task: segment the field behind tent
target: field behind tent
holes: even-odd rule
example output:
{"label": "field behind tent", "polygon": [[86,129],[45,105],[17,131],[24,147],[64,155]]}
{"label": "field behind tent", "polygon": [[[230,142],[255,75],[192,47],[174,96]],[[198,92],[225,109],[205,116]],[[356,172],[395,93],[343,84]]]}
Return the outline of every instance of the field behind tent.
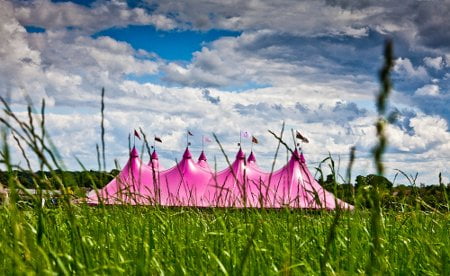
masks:
{"label": "field behind tent", "polygon": [[382,239],[382,250],[373,256],[371,230],[371,213],[361,210],[343,212],[275,210],[192,209],[174,208],[110,206],[103,207],[73,206],[64,205],[54,208],[17,208],[10,205],[1,207],[0,220],[0,273],[4,274],[30,272],[41,274],[56,272],[60,274],[187,274],[201,275],[206,274],[256,275],[263,274],[304,274],[333,273],[344,274],[368,272],[373,264],[372,258],[378,258],[377,263],[383,271],[398,274],[448,275],[450,271],[450,218],[448,213],[426,212],[415,210],[400,213],[388,212],[382,215],[382,230],[379,234]]}

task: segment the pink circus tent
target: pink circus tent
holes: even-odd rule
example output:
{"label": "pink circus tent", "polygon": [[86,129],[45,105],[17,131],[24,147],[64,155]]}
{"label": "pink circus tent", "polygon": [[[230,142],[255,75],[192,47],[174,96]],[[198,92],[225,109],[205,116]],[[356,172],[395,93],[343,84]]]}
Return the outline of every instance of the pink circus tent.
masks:
{"label": "pink circus tent", "polygon": [[212,175],[201,201],[202,206],[233,207],[258,207],[255,198],[260,193],[256,190],[257,186],[255,182],[265,181],[266,173],[246,165],[245,155],[241,149],[239,149],[234,162],[227,168],[217,173]]}
{"label": "pink circus tent", "polygon": [[209,166],[207,162],[207,158],[203,150],[202,151],[198,159],[197,164],[201,167],[205,168],[205,169],[209,170]]}
{"label": "pink circus tent", "polygon": [[307,168],[304,156],[295,149],[289,161],[284,167],[270,175],[270,179],[267,179],[267,187],[265,197],[263,198],[265,206],[279,207],[286,206],[294,208],[321,209],[335,209],[336,205],[346,209],[351,208],[351,206],[337,198],[331,193],[327,191],[316,181]]}
{"label": "pink circus tent", "polygon": [[262,171],[257,164],[255,155],[252,151],[247,159],[241,148],[237,153],[235,160],[224,170],[216,172],[210,169],[205,153],[202,151],[196,163],[187,147],[180,161],[174,166],[167,170],[160,170],[157,152],[153,151],[148,165],[142,163],[135,148],[130,151],[130,157],[127,163],[117,177],[100,190],[88,193],[87,202],[92,205],[101,204],[118,204],[211,207],[225,207],[282,208],[333,209],[338,207],[352,210],[352,206],[338,199],[331,193],[322,188],[308,170],[304,156],[295,149],[287,165],[272,173]]}
{"label": "pink circus tent", "polygon": [[148,164],[149,167],[151,167],[156,170],[164,170],[164,168],[160,165],[159,160],[158,153],[157,155],[156,150],[154,150],[151,155],[150,160]]}
{"label": "pink circus tent", "polygon": [[192,156],[188,148],[186,148],[181,161],[177,163],[174,167],[159,174],[158,187],[160,191],[160,204],[167,206],[196,206],[205,190],[206,186],[211,175],[210,171],[192,160]]}
{"label": "pink circus tent", "polygon": [[148,204],[145,191],[152,183],[153,175],[153,171],[151,167],[144,165],[139,156],[137,151],[134,147],[130,153],[128,162],[126,164],[119,174],[113,180],[100,190],[93,190],[88,193],[87,198],[88,203],[93,204],[98,204],[101,202],[104,204]]}

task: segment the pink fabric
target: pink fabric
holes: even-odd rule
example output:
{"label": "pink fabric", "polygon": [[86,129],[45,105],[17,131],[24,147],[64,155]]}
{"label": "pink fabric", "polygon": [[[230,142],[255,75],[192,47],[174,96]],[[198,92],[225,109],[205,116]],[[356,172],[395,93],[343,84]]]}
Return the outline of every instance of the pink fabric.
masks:
{"label": "pink fabric", "polygon": [[148,164],[149,167],[152,167],[157,170],[164,170],[164,169],[161,164],[160,166],[159,159],[158,155],[156,151],[157,150],[154,150],[151,155],[150,160]]}
{"label": "pink fabric", "polygon": [[352,206],[338,199],[331,193],[322,188],[308,170],[304,156],[295,149],[289,162],[284,167],[273,173],[262,172],[257,165],[255,155],[251,152],[247,161],[243,150],[239,150],[233,163],[227,168],[219,172],[213,172],[209,167],[205,153],[202,151],[196,163],[192,159],[192,155],[187,147],[180,162],[170,169],[163,171],[159,168],[158,157],[154,150],[149,165],[144,165],[139,158],[137,152],[134,147],[130,153],[130,159],[118,176],[102,189],[97,192],[93,191],[88,194],[87,201],[91,204],[133,204],[173,206],[222,207],[228,207],[283,208],[334,209],[338,207],[352,210]]}
{"label": "pink fabric", "polygon": [[258,167],[256,163],[256,158],[253,152],[254,151],[252,151],[249,156],[247,160],[247,164],[250,166],[256,167],[256,168]]}
{"label": "pink fabric", "polygon": [[202,151],[198,159],[197,164],[202,167],[207,169],[210,170],[209,167],[208,163],[207,162],[207,158],[204,152],[205,151]]}
{"label": "pink fabric", "polygon": [[258,188],[258,184],[265,179],[266,175],[265,173],[246,165],[245,155],[241,149],[239,149],[234,162],[229,167],[218,173],[213,175],[209,182],[206,190],[202,198],[201,205],[204,206],[229,207],[258,207],[257,201],[259,193]]}
{"label": "pink fabric", "polygon": [[131,149],[129,160],[117,177],[116,177],[101,190],[93,190],[87,194],[89,204],[97,204],[101,203],[106,204],[147,204],[149,203],[145,196],[145,193],[142,193],[146,186],[150,185],[152,175],[152,171],[146,166],[142,162],[139,158],[136,148]]}
{"label": "pink fabric", "polygon": [[196,206],[205,190],[208,181],[211,177],[210,171],[199,165],[192,160],[192,156],[188,148],[185,149],[182,160],[170,169],[161,173],[159,179],[158,187],[160,190],[160,200],[159,204],[167,206]]}

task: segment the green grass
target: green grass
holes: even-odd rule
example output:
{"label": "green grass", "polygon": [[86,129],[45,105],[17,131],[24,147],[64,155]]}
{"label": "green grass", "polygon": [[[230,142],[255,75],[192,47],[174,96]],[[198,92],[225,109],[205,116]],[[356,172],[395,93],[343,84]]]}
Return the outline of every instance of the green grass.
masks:
{"label": "green grass", "polygon": [[[321,212],[278,210],[254,210],[196,209],[116,206],[98,207],[77,206],[69,210],[65,207],[53,209],[43,209],[42,224],[42,240],[38,242],[38,214],[35,209],[27,208],[20,210],[2,207],[0,217],[0,256],[0,274],[9,274],[13,272],[23,272],[77,274],[109,274],[113,273],[136,274],[226,274],[235,275],[248,274],[252,275],[289,273],[298,274],[318,274],[322,271],[320,261],[324,254],[326,241],[334,216],[333,212]],[[383,216],[384,232],[383,265],[390,273],[408,275],[417,274],[436,275],[449,274],[450,258],[450,215],[446,214],[412,211],[403,213],[392,212]],[[329,257],[325,266],[325,273],[350,274],[364,273],[370,263],[370,212],[357,210],[353,212],[343,212],[333,240],[329,248]]]}

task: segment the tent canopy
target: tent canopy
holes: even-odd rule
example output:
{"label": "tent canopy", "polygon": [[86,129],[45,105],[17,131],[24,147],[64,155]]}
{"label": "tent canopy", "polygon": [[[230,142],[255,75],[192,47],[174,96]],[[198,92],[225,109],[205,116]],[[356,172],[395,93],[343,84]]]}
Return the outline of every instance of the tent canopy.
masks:
{"label": "tent canopy", "polygon": [[137,150],[133,148],[130,152],[129,160],[117,177],[100,190],[94,190],[87,194],[87,202],[92,205],[101,204],[115,204],[181,206],[212,207],[225,207],[284,208],[333,209],[337,208],[352,209],[352,206],[338,199],[331,193],[325,190],[313,177],[307,167],[305,158],[296,148],[287,164],[275,172],[263,172],[257,164],[255,155],[252,150],[247,160],[245,154],[240,147],[232,164],[221,171],[215,172],[208,166],[206,154],[202,151],[196,163],[193,159],[188,147],[184,151],[181,161],[171,168],[166,170],[161,169],[156,151],[153,152],[147,165],[140,160]]}

